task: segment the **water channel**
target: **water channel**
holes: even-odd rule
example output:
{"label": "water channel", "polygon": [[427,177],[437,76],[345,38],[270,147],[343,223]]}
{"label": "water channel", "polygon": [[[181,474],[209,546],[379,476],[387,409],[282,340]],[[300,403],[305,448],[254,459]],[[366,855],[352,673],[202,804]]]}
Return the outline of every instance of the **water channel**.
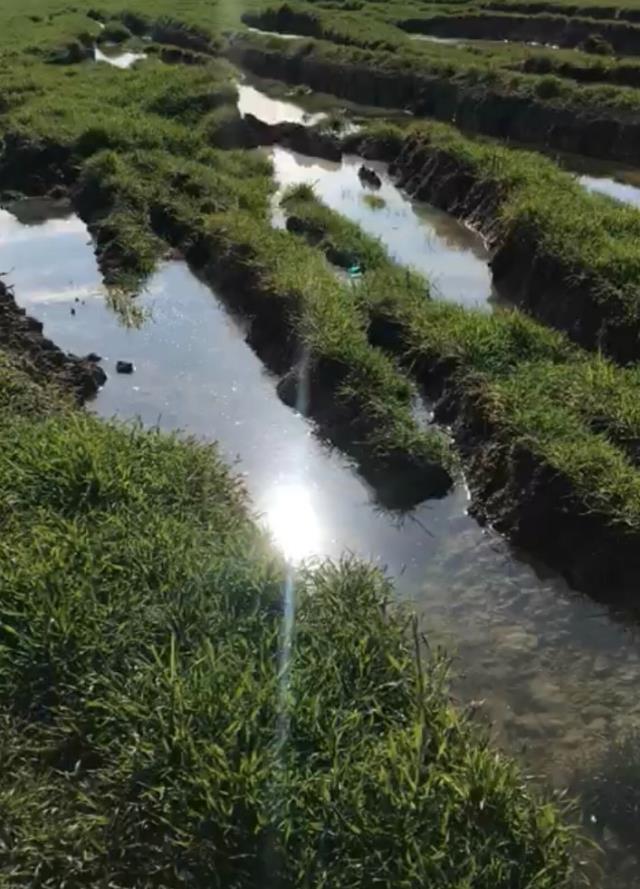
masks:
{"label": "water channel", "polygon": [[[376,562],[395,580],[399,596],[417,611],[434,643],[443,643],[454,657],[453,692],[464,702],[475,701],[479,719],[490,721],[495,738],[542,782],[563,788],[579,773],[606,777],[607,753],[614,738],[640,724],[640,642],[633,628],[567,587],[560,578],[527,561],[490,530],[481,528],[468,514],[468,494],[462,481],[444,500],[427,502],[403,517],[382,511],[349,460],[319,439],[312,424],[279,402],[274,379],[246,344],[242,320],[233,316],[221,298],[179,261],[162,263],[137,301],[146,318],[140,328],[127,328],[109,307],[85,225],[66,206],[27,201],[0,211],[1,258],[20,305],[44,323],[45,333],[61,347],[80,355],[95,351],[101,355],[109,380],[89,408],[104,417],[116,417],[219,441],[222,453],[243,475],[257,513],[289,561],[353,554]],[[409,201],[386,177],[378,194],[386,204],[377,211],[364,202],[356,158],[333,165],[276,148],[271,151],[278,183],[313,182],[321,198],[383,240],[393,257],[430,275],[442,296],[469,305],[489,305],[493,293],[481,238],[437,210]],[[600,812],[588,811],[584,816],[606,851],[607,887],[637,886],[638,862]],[[114,363],[121,359],[134,361],[133,376],[117,376]]]}

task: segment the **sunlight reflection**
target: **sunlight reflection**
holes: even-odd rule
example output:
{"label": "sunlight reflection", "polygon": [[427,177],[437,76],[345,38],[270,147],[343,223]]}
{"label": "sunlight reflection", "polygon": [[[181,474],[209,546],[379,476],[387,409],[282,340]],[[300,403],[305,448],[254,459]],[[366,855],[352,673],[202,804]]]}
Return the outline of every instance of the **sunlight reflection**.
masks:
{"label": "sunlight reflection", "polygon": [[276,545],[282,552],[289,563],[297,563],[311,556],[319,553],[322,539],[322,531],[318,516],[308,490],[303,484],[291,483],[277,488],[270,494],[265,513],[265,521]]}

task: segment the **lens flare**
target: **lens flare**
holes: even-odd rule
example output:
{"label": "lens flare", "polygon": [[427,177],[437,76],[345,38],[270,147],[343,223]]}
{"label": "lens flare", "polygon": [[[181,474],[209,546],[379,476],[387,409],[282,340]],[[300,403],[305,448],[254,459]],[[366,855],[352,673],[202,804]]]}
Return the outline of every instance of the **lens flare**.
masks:
{"label": "lens flare", "polygon": [[322,530],[308,488],[302,484],[290,483],[272,490],[264,514],[266,524],[276,545],[290,564],[296,564],[319,552],[322,538]]}

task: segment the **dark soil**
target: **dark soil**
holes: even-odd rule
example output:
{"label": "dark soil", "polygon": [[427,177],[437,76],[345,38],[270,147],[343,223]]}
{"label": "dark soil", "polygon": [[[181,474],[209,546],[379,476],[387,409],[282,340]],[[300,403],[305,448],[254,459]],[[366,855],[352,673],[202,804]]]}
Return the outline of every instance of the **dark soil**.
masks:
{"label": "dark soil", "polygon": [[491,13],[468,13],[460,16],[446,15],[407,19],[396,23],[407,32],[450,38],[490,40],[506,40],[516,42],[534,42],[568,48],[578,47],[586,40],[595,35],[606,41],[616,52],[627,55],[640,55],[640,28],[627,22],[595,20],[587,18],[583,19],[561,15],[526,15]]}
{"label": "dark soil", "polygon": [[107,380],[106,375],[100,366],[94,361],[65,353],[50,340],[44,336],[42,323],[26,314],[25,310],[17,305],[11,288],[0,280],[0,348],[15,355],[24,360],[25,369],[35,381],[46,385],[52,383],[65,392],[69,394],[80,404],[93,397]]}
{"label": "dark soil", "polygon": [[[423,391],[435,402],[434,419],[449,426],[465,466],[465,473],[472,495],[471,512],[480,522],[490,524],[516,545],[561,573],[573,587],[603,602],[638,612],[637,593],[640,582],[640,538],[623,527],[612,525],[609,518],[587,509],[568,480],[545,462],[520,441],[515,442],[492,422],[483,400],[480,383],[476,388],[455,359],[434,359],[412,365],[412,370]],[[383,318],[371,318],[370,339],[376,345],[397,353],[401,361],[407,353],[402,327]]]}

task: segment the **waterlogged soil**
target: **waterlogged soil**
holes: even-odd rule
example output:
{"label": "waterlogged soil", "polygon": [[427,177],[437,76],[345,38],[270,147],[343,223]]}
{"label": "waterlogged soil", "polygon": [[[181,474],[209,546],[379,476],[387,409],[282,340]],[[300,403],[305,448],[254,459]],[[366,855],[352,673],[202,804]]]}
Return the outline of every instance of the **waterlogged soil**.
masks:
{"label": "waterlogged soil", "polygon": [[[63,348],[80,354],[101,353],[108,380],[90,408],[102,416],[122,418],[219,441],[224,456],[235,461],[273,539],[290,561],[351,553],[378,561],[396,581],[400,596],[418,610],[434,643],[443,641],[455,658],[455,693],[478,709],[477,718],[491,720],[498,739],[542,781],[565,787],[579,769],[590,775],[619,732],[640,723],[640,643],[631,628],[521,558],[499,537],[479,527],[467,513],[468,495],[462,483],[445,500],[426,503],[403,518],[381,511],[348,460],[322,443],[309,422],[284,406],[276,396],[276,382],[245,343],[242,322],[231,315],[220,299],[180,262],[168,262],[160,267],[136,302],[143,317],[140,328],[126,328],[108,305],[84,224],[72,214],[46,219],[41,205],[34,215],[23,204],[19,217],[0,211],[3,268],[10,269],[19,303],[44,323],[45,333]],[[637,887],[640,870],[631,850],[625,849],[601,816],[586,812],[587,823],[606,848],[606,887]],[[114,373],[117,360],[133,361],[135,373],[125,376]]]}
{"label": "waterlogged soil", "polygon": [[[352,129],[357,128],[359,121],[377,118],[388,120],[405,120],[411,115],[403,109],[366,105],[343,99],[338,100],[335,95],[309,90],[303,86],[293,87],[281,81],[260,77],[244,71],[241,81],[237,84],[240,96],[239,109],[242,114],[248,111],[261,120],[268,123],[277,123],[290,122],[311,125],[320,121],[329,114],[342,118],[343,128]],[[277,118],[277,111],[284,105],[281,116]],[[251,86],[251,90],[242,89]]]}
{"label": "waterlogged soil", "polygon": [[[386,165],[367,161],[367,166],[375,169],[383,183],[376,190],[363,185],[358,173],[363,161],[356,156],[345,156],[339,164],[304,156],[275,146],[271,153],[276,179],[282,189],[303,182],[312,185],[317,196],[331,208],[360,225],[369,235],[381,239],[392,257],[401,264],[415,268],[431,281],[434,295],[472,307],[489,307],[497,298],[492,284],[488,250],[480,235],[451,216],[429,205],[411,200],[396,187],[388,175]],[[366,200],[374,195],[385,203],[377,208],[371,206]]]}
{"label": "waterlogged soil", "polygon": [[292,40],[306,39],[302,35],[264,30],[256,27],[247,27],[247,32],[254,33],[269,37],[274,37],[279,39]]}

